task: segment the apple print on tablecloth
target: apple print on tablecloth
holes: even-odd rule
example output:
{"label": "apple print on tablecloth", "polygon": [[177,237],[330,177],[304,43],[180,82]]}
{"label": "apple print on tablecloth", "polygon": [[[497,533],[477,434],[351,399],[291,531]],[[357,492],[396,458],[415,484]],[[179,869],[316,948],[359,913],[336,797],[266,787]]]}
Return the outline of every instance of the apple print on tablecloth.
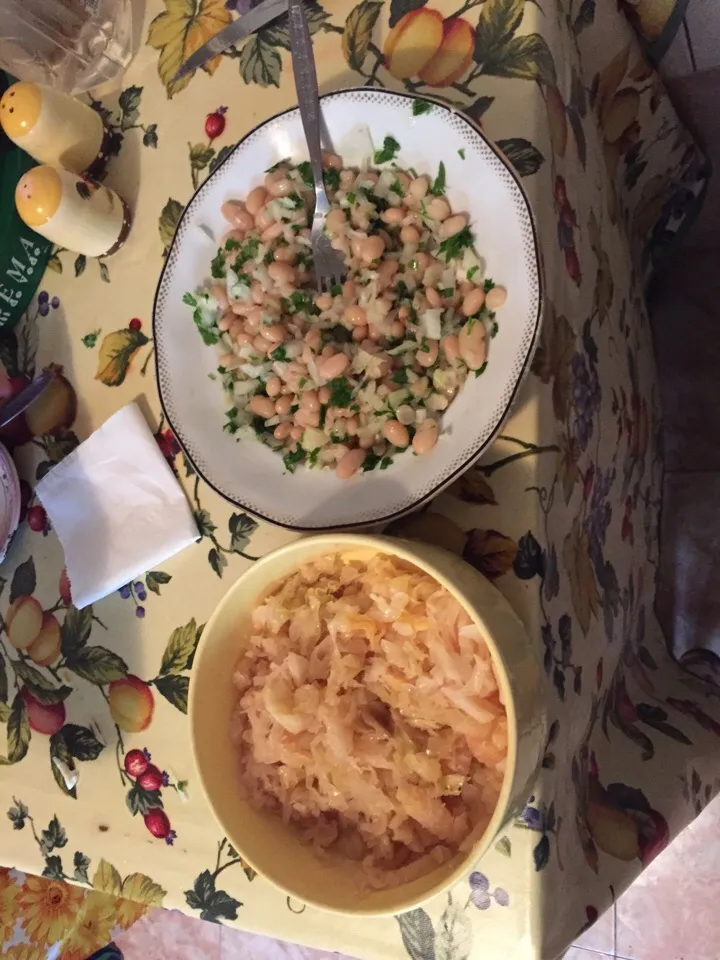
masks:
{"label": "apple print on tablecloth", "polygon": [[[86,726],[68,723],[65,703],[80,682],[94,684],[102,696],[117,734],[115,752],[122,785],[126,787],[128,774],[123,765],[126,736],[143,732],[150,726],[156,709],[155,696],[157,692],[175,708],[186,714],[190,669],[201,631],[194,619],[173,631],[166,646],[157,676],[148,681],[131,673],[121,656],[103,646],[89,643],[94,625],[107,629],[90,606],[80,611],[71,604],[71,588],[65,569],[59,575],[57,601],[45,610],[35,595],[37,583],[34,560],[30,556],[16,568],[10,587],[10,604],[0,624],[0,721],[7,724],[7,755],[1,759],[4,764],[20,763],[26,755],[33,735],[48,738],[50,768],[56,783],[63,792],[75,799],[78,788],[78,762],[91,762],[107,747],[94,719]],[[163,806],[158,792],[159,803],[146,803],[142,812],[146,827],[156,836],[169,837],[172,830],[165,814],[152,813]],[[158,592],[165,576],[160,570],[146,573],[144,587]],[[167,785],[182,793],[187,784],[168,777]],[[8,584],[0,577],[0,596]],[[144,778],[149,785],[152,771]]]}

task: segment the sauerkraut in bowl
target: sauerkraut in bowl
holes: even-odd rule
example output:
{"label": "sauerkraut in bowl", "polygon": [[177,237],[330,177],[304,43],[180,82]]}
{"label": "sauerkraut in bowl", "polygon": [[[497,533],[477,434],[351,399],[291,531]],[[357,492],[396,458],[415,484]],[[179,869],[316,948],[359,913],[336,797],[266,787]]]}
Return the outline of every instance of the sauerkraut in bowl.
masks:
{"label": "sauerkraut in bowl", "polygon": [[[208,624],[196,655],[189,699],[193,745],[201,779],[220,824],[243,858],[289,894],[317,906],[343,912],[381,914],[407,910],[468,872],[507,818],[510,805],[526,798],[540,745],[539,672],[533,650],[518,619],[493,587],[463,561],[437,548],[376,537],[338,535],[309,538],[286,547],[259,562],[241,578]],[[519,707],[508,666],[518,662],[523,674],[523,699]]]}
{"label": "sauerkraut in bowl", "polygon": [[488,825],[499,798],[507,756],[507,720],[489,652],[480,630],[456,598],[414,564],[380,552],[363,561],[337,552],[311,560],[271,589],[253,611],[241,642],[244,649],[232,678],[239,696],[231,721],[231,737],[240,754],[241,788],[252,806],[276,813],[322,856],[338,855],[359,862],[359,883],[374,889],[405,883],[450,860],[476,825]]}

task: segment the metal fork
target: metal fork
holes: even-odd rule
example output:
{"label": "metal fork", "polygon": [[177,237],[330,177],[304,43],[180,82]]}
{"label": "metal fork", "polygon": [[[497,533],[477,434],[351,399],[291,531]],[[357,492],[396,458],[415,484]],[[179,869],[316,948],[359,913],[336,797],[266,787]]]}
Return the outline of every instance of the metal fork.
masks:
{"label": "metal fork", "polygon": [[298,102],[309,154],[314,183],[315,205],[311,229],[311,238],[316,284],[319,292],[326,292],[334,285],[341,283],[346,273],[346,266],[340,254],[332,248],[330,241],[324,231],[325,220],[330,210],[330,205],[324,185],[321,147],[319,95],[312,43],[302,0],[289,0],[289,26],[291,51]]}

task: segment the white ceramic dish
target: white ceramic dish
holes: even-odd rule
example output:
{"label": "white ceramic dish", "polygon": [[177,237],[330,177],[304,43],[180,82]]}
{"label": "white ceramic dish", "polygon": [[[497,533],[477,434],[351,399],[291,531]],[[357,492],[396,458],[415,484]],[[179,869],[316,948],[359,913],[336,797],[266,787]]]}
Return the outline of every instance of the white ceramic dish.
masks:
{"label": "white ceramic dish", "polygon": [[361,474],[348,481],[337,480],[333,471],[298,468],[294,474],[286,473],[281,457],[257,441],[239,441],[222,430],[227,402],[218,383],[208,378],[217,368],[217,350],[203,346],[182,296],[206,281],[218,238],[228,228],[219,211],[224,200],[243,197],[261,181],[267,168],[287,157],[298,163],[308,155],[297,108],[270,119],[248,134],[197,191],[183,213],[158,285],[153,318],[159,393],[168,421],[197,472],[222,496],[264,519],[296,530],[317,530],[356,527],[392,520],[428,501],[473,463],[495,436],[508,414],[531,357],[541,320],[541,281],[535,232],[528,201],[514,171],[469,119],[437,102],[430,113],[412,116],[412,96],[359,88],[322,97],[323,116],[335,150],[352,166],[367,156],[368,133],[377,148],[389,132],[401,143],[397,164],[435,177],[441,160],[447,169],[448,197],[454,210],[468,212],[479,255],[487,262],[486,274],[507,288],[509,299],[498,314],[499,332],[490,344],[487,371],[479,378],[470,377],[443,417],[438,445],[428,456],[398,455],[390,469]]}
{"label": "white ceramic dish", "polygon": [[0,444],[0,562],[4,559],[12,537],[19,525],[21,509],[21,494],[18,474],[11,456],[5,447]]}
{"label": "white ceramic dish", "polygon": [[[350,915],[394,915],[410,909],[462,879],[490,847],[500,830],[522,807],[528,798],[545,737],[546,720],[541,695],[541,670],[536,651],[521,621],[497,589],[464,560],[433,545],[369,535],[328,534],[303,538],[269,554],[244,572],[223,598],[206,625],[196,651],[189,692],[189,718],[192,749],[200,781],[221,830],[244,859],[283,892],[303,902],[338,913]],[[358,895],[358,862],[339,858],[322,862],[276,814],[255,811],[240,795],[237,772],[240,760],[229,733],[231,715],[238,698],[231,676],[242,651],[242,632],[259,597],[303,564],[331,552],[353,555],[382,552],[410,562],[432,576],[455,597],[479,626],[491,653],[508,724],[508,753],[503,783],[494,814],[485,829],[478,824],[450,861],[409,883]]]}

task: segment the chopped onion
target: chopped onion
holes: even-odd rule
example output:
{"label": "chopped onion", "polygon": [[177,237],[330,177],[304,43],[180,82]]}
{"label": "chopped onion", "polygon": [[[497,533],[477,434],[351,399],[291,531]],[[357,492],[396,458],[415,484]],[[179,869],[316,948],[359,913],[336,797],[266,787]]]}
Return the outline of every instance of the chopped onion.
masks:
{"label": "chopped onion", "polygon": [[420,321],[420,326],[421,334],[429,339],[438,340],[441,338],[441,319],[443,312],[443,308],[433,308],[425,311],[421,314]]}

